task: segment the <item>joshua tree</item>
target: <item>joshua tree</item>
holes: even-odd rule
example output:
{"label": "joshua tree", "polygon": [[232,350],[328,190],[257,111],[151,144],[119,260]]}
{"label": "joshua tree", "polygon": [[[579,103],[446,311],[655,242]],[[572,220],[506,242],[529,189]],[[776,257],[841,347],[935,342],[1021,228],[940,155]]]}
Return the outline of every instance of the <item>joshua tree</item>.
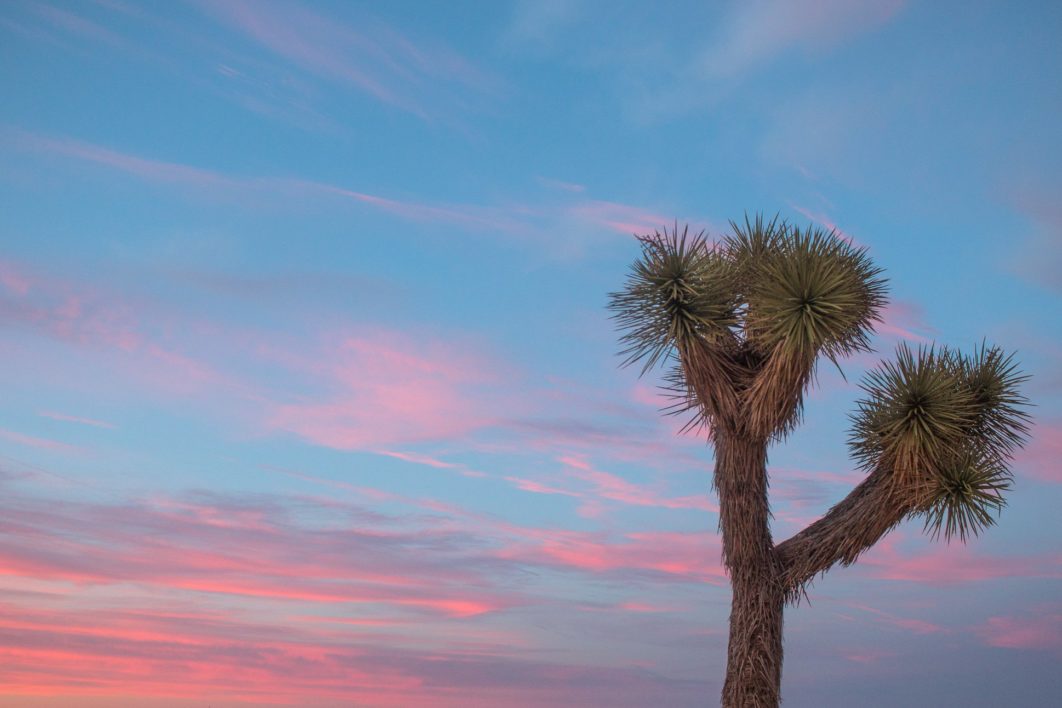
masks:
{"label": "joshua tree", "polygon": [[1008,353],[983,344],[967,355],[942,347],[898,348],[895,361],[882,363],[865,377],[849,439],[850,452],[867,477],[823,517],[784,542],[774,544],[769,526],[767,445],[785,438],[801,419],[804,392],[814,380],[818,356],[831,360],[869,349],[869,337],[885,303],[885,281],[864,250],[830,232],[747,217],[743,226],[731,222],[733,234],[714,244],[685,230],[639,237],[643,249],[622,291],[611,294],[610,306],[621,329],[627,364],[643,361],[643,374],[657,364],[668,364],[667,387],[677,399],[670,412],[693,411],[693,426],[704,428],[715,449],[714,488],[718,491],[724,562],[732,587],[728,662],[721,703],[726,707],[777,706],[780,700],[783,608],[805,597],[807,584],[836,564],[849,565],[903,519],[921,516],[930,535],[965,540],[993,523],[1012,481],[1007,462],[1026,438],[1028,418],[1018,386],[1025,380]]}

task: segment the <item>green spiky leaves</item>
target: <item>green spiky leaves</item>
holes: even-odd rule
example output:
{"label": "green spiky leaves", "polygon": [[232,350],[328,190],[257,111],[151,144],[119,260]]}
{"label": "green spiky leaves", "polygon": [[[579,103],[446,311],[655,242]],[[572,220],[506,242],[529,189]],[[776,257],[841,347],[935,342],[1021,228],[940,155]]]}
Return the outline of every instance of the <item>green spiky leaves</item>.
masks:
{"label": "green spiky leaves", "polygon": [[925,528],[934,539],[942,534],[947,541],[956,536],[964,543],[968,536],[975,536],[983,529],[995,524],[995,518],[1006,503],[1003,494],[1011,489],[1012,475],[1000,460],[975,449],[970,449],[948,459],[947,463],[939,467],[934,475],[928,503],[925,508]]}
{"label": "green spiky leaves", "polygon": [[868,338],[885,298],[885,281],[864,252],[831,232],[810,227],[803,231],[778,220],[746,219],[743,226],[731,222],[734,234],[713,245],[701,234],[691,237],[687,229],[641,237],[642,255],[634,264],[623,291],[610,295],[610,307],[622,331],[624,363],[643,362],[643,372],[678,353],[671,389],[678,402],[671,413],[697,408],[702,421],[765,439],[783,437],[799,420],[804,390],[812,378],[817,357],[821,352],[836,363],[836,356],[868,348]]}
{"label": "green spiky leaves", "polygon": [[849,443],[853,454],[864,468],[884,467],[892,471],[897,492],[919,495],[919,512],[925,514],[927,530],[948,540],[957,534],[962,541],[992,523],[992,511],[998,512],[1005,503],[1002,494],[1009,488],[1010,476],[1006,462],[1026,438],[1029,417],[1022,409],[1027,400],[1017,390],[1026,377],[1019,373],[1011,358],[998,349],[983,346],[970,357],[945,349],[920,348],[916,352],[901,344],[894,362],[885,362],[867,375],[862,387],[868,396],[859,402]]}
{"label": "green spiky leaves", "polygon": [[831,231],[815,228],[779,227],[773,222],[765,228],[758,222],[742,230],[735,225],[736,236],[728,241],[729,249],[749,264],[742,269],[747,290],[746,338],[762,352],[769,352],[779,347],[793,358],[812,359],[821,352],[831,359],[857,351],[868,350],[872,325],[885,301],[885,280],[880,277],[881,270],[873,266],[864,249],[854,247]]}
{"label": "green spiky leaves", "polygon": [[1013,355],[1007,355],[1000,349],[982,344],[970,358],[964,360],[961,370],[965,386],[969,389],[974,400],[977,412],[975,417],[974,432],[997,458],[1009,457],[1023,443],[1027,436],[1029,416],[1021,410],[1028,402],[1019,392],[1019,385],[1028,378],[1019,371],[1013,360]]}
{"label": "green spiky leaves", "polygon": [[731,329],[737,322],[737,295],[733,286],[733,267],[721,252],[706,241],[703,233],[690,237],[687,226],[680,235],[676,227],[672,232],[641,237],[642,255],[634,264],[624,290],[610,295],[610,306],[619,325],[625,332],[621,340],[624,346],[625,365],[643,360],[643,372],[651,368],[670,352],[672,347],[697,338],[713,342],[731,335]]}
{"label": "green spiky leaves", "polygon": [[934,465],[949,451],[957,449],[975,421],[976,407],[970,391],[963,384],[953,355],[946,350],[919,349],[916,353],[901,343],[894,362],[884,362],[876,369],[868,373],[861,387],[869,396],[857,403],[858,410],[850,443],[854,455],[865,468],[871,468],[884,460],[900,474]]}
{"label": "green spiky leaves", "polygon": [[686,229],[640,237],[643,255],[634,265],[624,290],[611,295],[610,307],[623,330],[626,362],[643,361],[646,371],[662,359],[674,345],[692,337],[747,346],[763,356],[779,347],[810,362],[821,352],[831,358],[867,348],[872,325],[885,301],[885,283],[863,249],[856,248],[833,233],[810,227],[805,230],[759,217],[743,226],[732,222],[733,234],[716,247],[706,241],[703,233],[691,237]]}

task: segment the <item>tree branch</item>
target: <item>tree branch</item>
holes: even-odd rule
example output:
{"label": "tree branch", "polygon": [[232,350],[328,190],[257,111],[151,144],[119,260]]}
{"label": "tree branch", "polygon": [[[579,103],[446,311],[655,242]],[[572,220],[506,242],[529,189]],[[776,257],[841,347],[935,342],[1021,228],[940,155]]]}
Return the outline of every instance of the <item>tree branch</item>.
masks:
{"label": "tree branch", "polygon": [[725,347],[715,346],[701,338],[692,341],[680,343],[677,348],[686,384],[695,397],[689,403],[695,403],[701,408],[701,413],[713,426],[733,431],[737,425],[733,411],[740,410],[738,394],[733,383],[742,376],[741,366],[734,359],[733,351]]}
{"label": "tree branch", "polygon": [[774,348],[755,372],[750,384],[742,395],[743,399],[741,409],[746,417],[744,422],[747,433],[754,438],[765,439],[788,432],[800,417],[804,391],[812,375],[814,367],[814,358],[791,353],[781,344]]}
{"label": "tree branch", "polygon": [[824,573],[837,563],[848,566],[902,520],[922,506],[920,486],[914,484],[897,489],[892,471],[878,467],[846,497],[830,509],[826,515],[803,530],[775,547],[775,552],[782,566],[782,582],[788,602],[796,602],[802,596],[804,586],[818,574]]}

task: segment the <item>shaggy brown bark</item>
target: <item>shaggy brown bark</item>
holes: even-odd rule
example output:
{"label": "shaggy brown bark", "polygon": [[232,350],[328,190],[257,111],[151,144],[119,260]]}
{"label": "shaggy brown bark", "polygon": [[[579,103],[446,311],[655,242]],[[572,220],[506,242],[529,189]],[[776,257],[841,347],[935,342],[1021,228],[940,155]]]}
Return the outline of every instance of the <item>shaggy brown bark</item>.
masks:
{"label": "shaggy brown bark", "polygon": [[721,703],[728,708],[745,707],[753,708],[777,706],[780,694],[784,592],[781,582],[781,567],[775,554],[769,528],[766,463],[766,440],[742,437],[729,433],[718,433],[716,439],[716,457],[715,483],[720,501],[720,524],[722,528],[724,561],[730,575],[732,594],[727,670]]}
{"label": "shaggy brown bark", "polygon": [[905,492],[897,489],[894,477],[890,471],[879,467],[823,517],[789,539],[779,544],[776,551],[781,568],[781,580],[788,600],[797,601],[801,595],[805,584],[837,563],[847,566],[853,563],[861,553],[873,546],[878,540],[910,514],[918,509],[923,495],[919,493],[916,480],[905,486]]}

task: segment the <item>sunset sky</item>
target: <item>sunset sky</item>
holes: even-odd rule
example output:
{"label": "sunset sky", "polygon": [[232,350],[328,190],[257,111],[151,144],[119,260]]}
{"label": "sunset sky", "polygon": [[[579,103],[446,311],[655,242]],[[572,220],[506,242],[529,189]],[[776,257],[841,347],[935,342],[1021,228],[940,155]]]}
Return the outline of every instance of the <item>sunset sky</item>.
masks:
{"label": "sunset sky", "polygon": [[709,706],[717,702],[725,667],[729,588],[721,563],[710,445],[660,412],[659,374],[620,368],[616,333],[604,305],[639,252],[633,236],[683,222],[716,236],[755,211],[834,229],[864,246],[890,279],[890,301],[870,354],[821,368],[799,432],[769,452],[775,539],[785,539],[819,516],[862,479],[845,448],[860,376],[901,342],[972,348],[983,340],[1017,352],[1037,422],[998,526],[965,546],[928,540],[917,521],[901,525],[851,568],[834,568],[786,618],[785,706],[1062,706],[1062,163],[1062,3],[775,0],[763,2],[260,2],[4,1],[0,10],[0,708],[232,708],[251,705],[337,707]]}

